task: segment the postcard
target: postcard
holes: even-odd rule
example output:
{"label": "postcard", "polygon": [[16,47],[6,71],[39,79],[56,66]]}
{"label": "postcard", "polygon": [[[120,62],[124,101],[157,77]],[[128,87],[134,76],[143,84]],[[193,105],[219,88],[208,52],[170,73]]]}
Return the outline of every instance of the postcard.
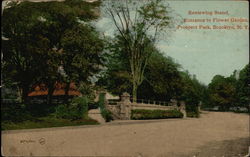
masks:
{"label": "postcard", "polygon": [[3,0],[2,6],[1,93],[1,152],[3,156],[66,156],[99,157],[248,157],[250,152],[249,133],[250,94],[249,45],[249,12],[248,1],[229,0],[225,1],[216,0],[212,1],[166,0]]}

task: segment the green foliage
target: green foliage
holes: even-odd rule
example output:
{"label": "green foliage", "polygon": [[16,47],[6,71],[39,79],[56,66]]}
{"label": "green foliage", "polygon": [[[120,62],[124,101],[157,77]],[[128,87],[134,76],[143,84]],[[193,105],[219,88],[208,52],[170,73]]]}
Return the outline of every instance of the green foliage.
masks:
{"label": "green foliage", "polygon": [[[87,82],[89,78],[98,72],[101,61],[100,53],[102,52],[103,44],[98,32],[86,22],[98,18],[93,9],[94,8],[99,6],[101,2],[89,3],[79,0],[67,0],[63,2],[44,2],[38,3],[30,2],[12,3],[11,7],[3,9],[3,23],[2,28],[3,36],[8,40],[2,40],[3,49],[3,60],[4,82],[15,82],[21,90],[23,101],[26,101],[28,93],[33,87],[34,84],[44,83],[49,88],[48,99],[48,105],[51,101],[51,96],[55,87],[54,86],[56,81],[67,82],[73,81],[77,83],[83,81]],[[58,72],[59,66],[63,66],[66,73],[62,74]]]}
{"label": "green foliage", "polygon": [[[225,77],[220,75],[215,75],[211,82],[208,86],[208,93],[209,97],[208,101],[209,107],[219,106],[219,110],[222,111],[226,111],[230,110],[231,106],[233,108],[235,112],[242,112],[238,110],[240,107],[244,107],[241,110],[245,108],[249,112],[250,97],[249,99],[250,91],[249,82],[250,82],[249,78],[250,78],[249,68],[249,64],[247,64],[242,70],[238,71],[235,70],[233,74],[229,77]],[[238,108],[237,110],[234,109]]]}
{"label": "green foliage", "polygon": [[80,93],[83,93],[86,98],[87,96],[88,102],[88,106],[90,106],[96,104],[96,102],[94,101],[96,97],[95,93],[93,92],[96,90],[95,86],[92,85],[88,82],[80,82],[79,86],[78,84],[78,91],[79,89]]}
{"label": "green foliage", "polygon": [[236,79],[234,78],[229,78],[231,77],[226,78],[222,76],[218,75],[214,76],[214,77],[209,85],[209,88],[208,88],[210,96],[211,103],[213,103],[213,106],[219,106],[219,109],[223,111],[228,111],[230,107],[232,107],[236,100],[236,90],[235,83]]}
{"label": "green foliage", "polygon": [[206,94],[206,90],[207,90],[206,86],[201,84],[196,78],[194,74],[194,76],[192,76],[187,72],[183,72],[181,73],[182,77],[182,84],[181,82],[182,88],[182,92],[179,98],[180,99],[185,101],[186,105],[186,110],[187,114],[195,115],[195,117],[199,117],[198,106],[199,103],[203,102],[207,99]]}
{"label": "green foliage", "polygon": [[104,118],[106,122],[108,122],[112,120],[113,120],[112,113],[108,110],[106,109],[105,104],[105,97],[104,93],[100,93],[99,96],[99,100],[98,105],[101,111],[101,114],[103,118]]}
{"label": "green foliage", "polygon": [[31,119],[32,117],[28,111],[26,110],[26,106],[25,104],[13,103],[11,104],[2,104],[1,107],[1,119],[2,121],[13,122],[20,122],[24,121],[28,119]]}
{"label": "green foliage", "polygon": [[39,103],[28,103],[27,105],[26,103],[25,110],[33,117],[39,117],[46,116],[50,115],[50,114],[55,112],[55,104]]}
{"label": "green foliage", "polygon": [[[120,48],[120,52],[125,52],[128,58],[129,68],[131,70],[127,71],[131,78],[132,92],[133,98],[136,99],[137,97],[137,90],[139,86],[143,82],[144,78],[144,72],[146,67],[148,63],[148,60],[155,48],[155,43],[164,32],[169,30],[174,22],[173,21],[173,17],[169,13],[170,9],[164,6],[161,0],[146,1],[145,3],[138,3],[127,0],[125,1],[120,1],[117,3],[113,1],[109,3],[106,7],[107,12],[110,16],[116,27],[117,32],[116,37],[118,43]],[[132,5],[132,9],[128,7]],[[130,13],[135,12],[136,13]]]}
{"label": "green foliage", "polygon": [[85,82],[89,82],[89,77],[93,77],[92,76],[100,71],[100,65],[102,65],[102,52],[104,45],[103,41],[99,36],[98,32],[95,31],[95,29],[87,25],[78,25],[64,32],[64,34],[61,39],[63,48],[64,48],[64,54],[62,59],[63,67],[65,67],[64,70],[67,75],[66,79],[79,83],[82,81]]}
{"label": "green foliage", "polygon": [[106,70],[104,70],[101,74],[97,84],[100,86],[102,86],[107,89],[111,93],[116,95],[120,95],[124,92],[127,92],[132,93],[132,79],[130,73],[129,59],[128,56],[123,47],[120,40],[114,40],[110,39],[110,40],[107,44],[107,48],[109,52],[105,54],[105,58],[106,62],[105,64]]}
{"label": "green foliage", "polygon": [[194,118],[199,118],[200,116],[200,114],[196,111],[191,111],[187,112],[187,117]]}
{"label": "green foliage", "polygon": [[69,105],[63,104],[56,107],[56,111],[55,114],[57,118],[69,119],[73,120],[86,118],[87,117],[88,107],[88,102],[86,97],[76,97],[75,96]]}
{"label": "green foliage", "polygon": [[[138,89],[138,99],[146,99],[164,101],[168,101],[173,98],[180,100],[184,100],[187,105],[187,112],[195,112],[197,116],[199,116],[198,109],[198,105],[200,101],[205,102],[207,98],[207,90],[206,86],[201,84],[195,77],[191,76],[186,72],[179,72],[180,65],[174,62],[171,57],[166,57],[157,50],[154,50],[148,61],[148,64],[145,69],[144,80]],[[131,78],[129,74],[130,73],[129,60],[125,53],[121,53],[121,51],[118,51],[119,47],[114,46],[112,54],[107,55],[107,69],[104,73],[103,77],[97,82],[104,85],[106,89],[112,93],[118,95],[122,94],[125,91],[132,93]]]}
{"label": "green foliage", "polygon": [[131,111],[131,119],[158,119],[175,118],[182,118],[183,116],[183,115],[180,111],[176,110],[148,110],[140,109],[136,109]]}
{"label": "green foliage", "polygon": [[237,102],[237,106],[240,106],[248,108],[249,111],[250,97],[249,98],[250,93],[250,85],[249,87],[250,81],[250,71],[249,64],[248,64],[240,71],[239,76],[239,78],[236,83],[236,92],[237,92],[236,96]]}
{"label": "green foliage", "polygon": [[88,102],[86,97],[75,97],[69,105],[60,105],[55,108],[53,104],[47,105],[49,104],[20,104],[16,103],[10,104],[11,103],[5,104],[1,104],[1,108],[2,112],[1,117],[2,123],[1,121],[2,130],[25,129],[37,128],[58,127],[63,126],[86,125],[98,124],[98,122],[89,118],[87,115],[88,109]]}
{"label": "green foliage", "polygon": [[3,130],[7,130],[26,129],[43,128],[58,127],[70,126],[85,125],[94,125],[99,124],[98,122],[92,119],[86,119],[72,120],[74,121],[67,119],[60,119],[50,116],[46,116],[48,117],[42,117],[35,119],[26,120],[21,122],[14,122],[2,121],[1,124],[1,129]]}
{"label": "green foliage", "polygon": [[102,110],[101,113],[103,118],[104,116],[105,121],[108,122],[112,121],[113,120],[112,113],[108,110],[104,109],[106,110]]}
{"label": "green foliage", "polygon": [[161,53],[157,51],[154,51],[149,59],[148,64],[145,70],[145,73],[144,80],[141,86],[139,87],[138,92],[138,97],[141,99],[146,99],[150,98],[152,100],[167,101],[174,97],[176,98],[177,97],[181,94],[182,90],[181,85],[181,76],[179,70],[180,65],[174,62],[172,58],[168,57],[166,57]]}
{"label": "green foliage", "polygon": [[[178,69],[180,66],[173,61],[171,57],[166,57],[155,49],[149,59],[148,64],[145,69],[144,79],[142,83],[138,89],[138,99],[149,99],[154,100],[167,101],[171,98],[176,97],[182,93],[182,78],[180,73]],[[114,94],[120,95],[124,92],[132,93],[132,79],[130,75],[129,59],[125,54],[118,51],[113,51],[112,53],[107,55],[107,70],[103,74],[101,78],[98,82],[98,84],[104,86],[109,91]]]}

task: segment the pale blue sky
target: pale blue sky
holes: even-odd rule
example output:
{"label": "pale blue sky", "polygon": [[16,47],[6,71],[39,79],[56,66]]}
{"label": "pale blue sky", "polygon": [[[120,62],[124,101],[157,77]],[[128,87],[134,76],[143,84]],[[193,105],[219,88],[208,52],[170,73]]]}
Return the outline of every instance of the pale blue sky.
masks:
{"label": "pale blue sky", "polygon": [[[214,76],[218,74],[228,76],[233,73],[234,70],[243,68],[249,62],[249,53],[248,29],[244,30],[181,30],[179,29],[172,33],[171,34],[170,39],[162,40],[158,45],[159,49],[165,54],[174,58],[174,60],[182,65],[183,69],[188,70],[191,74],[195,74],[198,80],[199,80],[203,83],[208,84]],[[211,18],[215,17],[220,18],[232,18],[230,17],[248,18],[248,2],[238,1],[167,1],[172,9],[183,18]],[[112,35],[114,28],[109,19],[105,17],[100,19],[98,23],[98,28],[105,32],[106,35]],[[189,15],[186,13],[190,10],[195,11],[229,11],[229,15],[219,15],[215,16],[203,15]],[[229,25],[240,24],[238,23],[222,23]],[[198,22],[192,24],[198,25],[203,23],[196,23]],[[248,25],[248,23],[240,23],[244,24]]]}

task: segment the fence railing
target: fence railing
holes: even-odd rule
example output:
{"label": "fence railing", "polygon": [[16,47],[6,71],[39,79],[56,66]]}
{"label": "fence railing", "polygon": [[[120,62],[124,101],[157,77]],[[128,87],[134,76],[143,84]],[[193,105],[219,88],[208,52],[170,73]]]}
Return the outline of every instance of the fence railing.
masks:
{"label": "fence railing", "polygon": [[135,99],[131,98],[130,101],[134,103],[145,104],[161,105],[164,106],[170,106],[170,103],[165,101],[158,101],[154,100],[142,99]]}
{"label": "fence railing", "polygon": [[[130,98],[130,100],[132,103],[143,104],[149,104],[156,105],[167,106],[171,106],[171,104],[169,102],[165,101],[148,100],[146,99],[136,99],[136,100],[132,98]],[[111,105],[116,105],[122,100],[116,99],[108,99],[108,104]]]}

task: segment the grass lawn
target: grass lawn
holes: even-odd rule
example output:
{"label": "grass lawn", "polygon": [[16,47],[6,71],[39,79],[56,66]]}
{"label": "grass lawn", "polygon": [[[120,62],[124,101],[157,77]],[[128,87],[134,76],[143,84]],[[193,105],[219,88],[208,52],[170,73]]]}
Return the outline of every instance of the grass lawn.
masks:
{"label": "grass lawn", "polygon": [[28,120],[21,122],[15,122],[2,121],[1,124],[1,130],[9,130],[26,129],[43,128],[58,127],[69,126],[88,125],[94,125],[99,124],[98,122],[94,120],[89,118],[76,120],[60,119],[56,118],[52,116],[47,116],[49,117],[43,117],[35,118],[32,120]]}

